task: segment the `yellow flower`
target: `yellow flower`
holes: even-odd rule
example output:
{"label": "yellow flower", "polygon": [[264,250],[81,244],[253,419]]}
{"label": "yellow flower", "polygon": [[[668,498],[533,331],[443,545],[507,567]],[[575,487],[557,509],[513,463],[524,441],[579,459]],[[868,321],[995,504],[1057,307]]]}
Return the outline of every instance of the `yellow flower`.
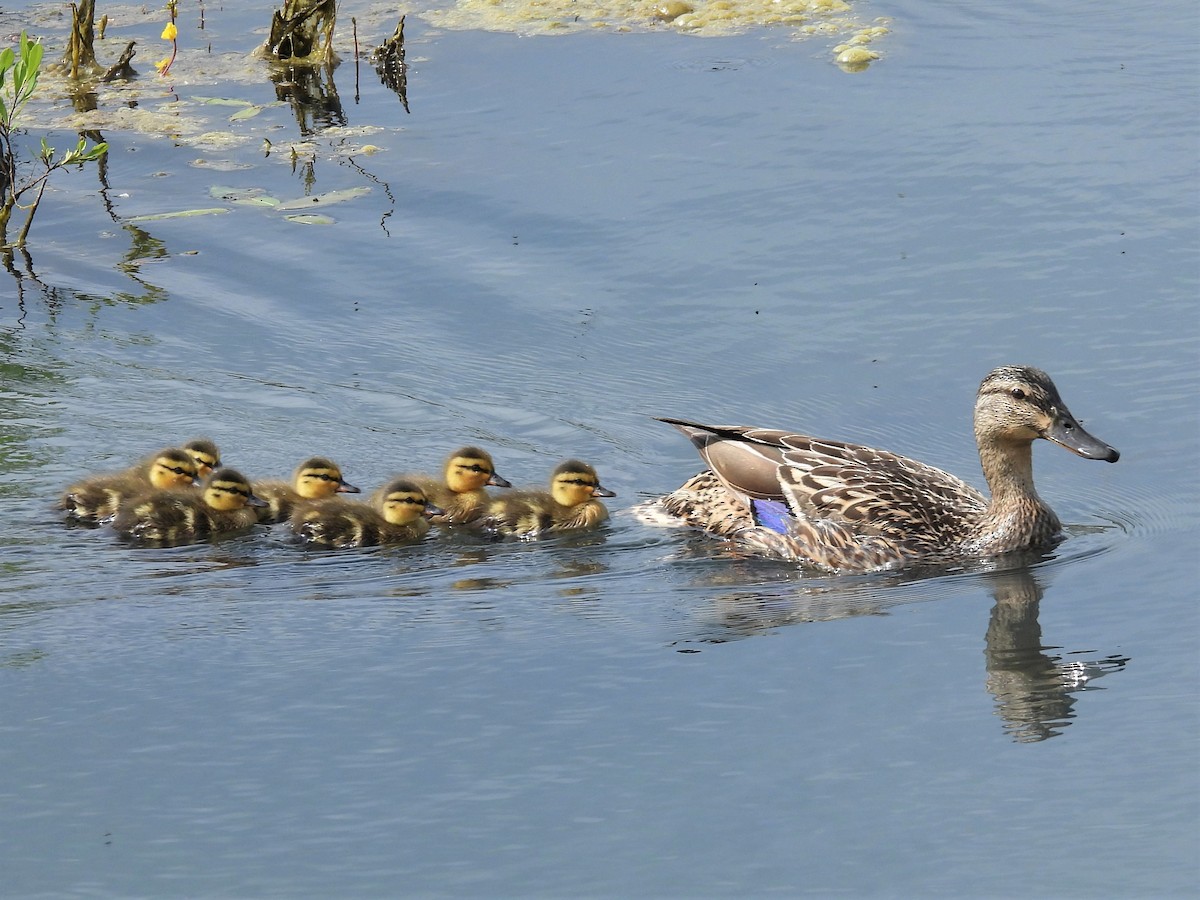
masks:
{"label": "yellow flower", "polygon": [[161,39],[164,40],[174,41],[178,35],[178,30],[174,22],[168,22],[164,28],[161,35]]}
{"label": "yellow flower", "polygon": [[156,68],[159,72],[163,72],[171,63],[171,59],[168,57],[159,61],[154,64]]}

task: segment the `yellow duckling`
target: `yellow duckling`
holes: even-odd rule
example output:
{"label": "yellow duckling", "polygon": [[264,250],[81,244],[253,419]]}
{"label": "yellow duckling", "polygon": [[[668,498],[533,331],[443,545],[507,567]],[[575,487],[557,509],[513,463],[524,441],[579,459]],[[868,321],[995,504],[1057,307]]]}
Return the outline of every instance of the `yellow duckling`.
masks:
{"label": "yellow duckling", "polygon": [[158,490],[143,495],[124,505],[114,521],[114,527],[122,536],[139,542],[162,545],[178,545],[249,528],[258,521],[254,510],[265,503],[254,495],[250,482],[235,470],[223,468],[215,471],[204,481],[200,491]]}
{"label": "yellow duckling", "polygon": [[[492,456],[480,447],[466,446],[455,451],[447,458],[441,480],[427,475],[410,477],[423,491],[428,499],[442,511],[433,517],[434,524],[460,524],[472,521],[484,511],[491,500],[484,486],[511,487],[510,483],[496,473]],[[381,489],[373,494],[369,502],[380,509],[386,497],[386,489]]]}
{"label": "yellow duckling", "polygon": [[184,444],[182,449],[190,455],[196,464],[198,477],[202,479],[208,476],[213,471],[221,467],[221,458],[219,449],[214,442],[206,438],[198,438]]}
{"label": "yellow duckling", "polygon": [[581,460],[571,459],[559,464],[551,474],[549,491],[532,489],[517,491],[492,501],[478,521],[481,530],[500,536],[534,539],[548,533],[590,529],[609,518],[607,509],[598,498],[617,496],[603,487],[594,468]]}
{"label": "yellow duckling", "polygon": [[186,488],[195,484],[198,472],[197,466],[191,455],[181,449],[167,448],[152,455],[125,471],[98,475],[81,480],[65,490],[58,505],[71,519],[92,523],[103,522],[115,516],[124,503],[153,489],[161,490]]}
{"label": "yellow duckling", "polygon": [[303,541],[314,546],[337,549],[412,542],[421,539],[430,529],[429,517],[442,511],[427,502],[424,492],[414,481],[398,477],[382,489],[383,499],[378,509],[368,504],[340,498],[333,498],[298,504],[291,517],[289,527]]}
{"label": "yellow duckling", "polygon": [[289,518],[295,506],[302,501],[327,499],[338,493],[360,493],[359,488],[345,481],[337,464],[325,457],[313,457],[306,460],[296,469],[291,484],[278,480],[256,481],[253,486],[255,495],[265,501],[266,505],[258,510],[259,522],[269,523],[282,522]]}

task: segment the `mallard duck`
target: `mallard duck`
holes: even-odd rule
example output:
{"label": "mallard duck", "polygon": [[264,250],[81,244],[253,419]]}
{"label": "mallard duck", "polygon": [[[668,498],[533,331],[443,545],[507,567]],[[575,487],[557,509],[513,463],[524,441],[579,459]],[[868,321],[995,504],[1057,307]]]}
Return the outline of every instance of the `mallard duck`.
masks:
{"label": "mallard duck", "polygon": [[255,509],[265,503],[254,495],[249,481],[236,470],[221,467],[206,478],[199,491],[157,490],[146,494],[124,505],[113,523],[118,533],[134,541],[160,545],[177,545],[245,529],[257,523]]}
{"label": "mallard duck", "polygon": [[[480,515],[491,500],[484,486],[511,487],[511,483],[497,474],[492,457],[487,451],[475,446],[466,446],[455,451],[447,458],[441,479],[426,475],[408,476],[422,489],[428,500],[443,511],[433,517],[434,524],[460,524],[472,521]],[[378,509],[385,498],[385,491],[381,489],[372,495],[370,502]]]}
{"label": "mallard duck", "polygon": [[198,438],[185,443],[182,449],[192,457],[197,466],[198,477],[203,478],[208,476],[214,470],[221,467],[221,458],[219,449],[214,442],[206,438]]}
{"label": "mallard duck", "polygon": [[303,541],[311,545],[335,549],[411,542],[421,539],[430,529],[429,517],[442,511],[429,504],[422,489],[412,480],[397,478],[382,489],[383,499],[378,510],[369,504],[340,498],[333,498],[302,503],[295,507],[288,526]]}
{"label": "mallard duck", "polygon": [[498,536],[510,536],[533,539],[548,533],[582,530],[594,527],[608,518],[607,509],[599,498],[614,497],[615,493],[603,487],[594,468],[585,462],[571,458],[559,464],[551,474],[549,490],[532,489],[515,491],[492,500],[475,524],[482,531]]}
{"label": "mallard duck", "polygon": [[345,481],[337,464],[325,457],[312,457],[301,463],[295,471],[291,484],[280,480],[255,481],[253,485],[254,493],[267,503],[258,512],[259,521],[266,523],[282,522],[289,518],[296,504],[302,501],[331,498],[335,493],[360,493],[359,488]]}
{"label": "mallard duck", "polygon": [[1069,412],[1049,376],[1036,368],[1004,365],[990,372],[978,388],[973,425],[990,498],[951,474],[890,452],[777,430],[748,427],[711,426],[678,419],[661,419],[688,436],[710,467],[658,502],[664,512],[715,535],[734,538],[753,552],[839,571],[863,571],[922,562],[943,562],[1052,546],[1062,539],[1060,520],[1034,490],[1031,445],[1035,439],[1047,439],[1085,458],[1117,462],[1118,451],[1089,434]]}
{"label": "mallard duck", "polygon": [[72,519],[89,523],[103,522],[113,517],[125,502],[152,489],[170,489],[190,487],[195,484],[198,472],[197,465],[190,454],[180,449],[168,448],[155,453],[125,471],[92,476],[73,484],[64,491],[58,505]]}

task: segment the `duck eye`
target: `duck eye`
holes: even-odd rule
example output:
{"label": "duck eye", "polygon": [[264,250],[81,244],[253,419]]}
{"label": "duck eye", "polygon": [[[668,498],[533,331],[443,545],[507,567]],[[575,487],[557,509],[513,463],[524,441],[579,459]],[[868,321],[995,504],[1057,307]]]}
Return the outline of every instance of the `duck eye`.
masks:
{"label": "duck eye", "polygon": [[1013,388],[1010,393],[1013,398],[1017,400],[1023,400],[1026,398],[1026,394],[1024,390],[1020,388]]}

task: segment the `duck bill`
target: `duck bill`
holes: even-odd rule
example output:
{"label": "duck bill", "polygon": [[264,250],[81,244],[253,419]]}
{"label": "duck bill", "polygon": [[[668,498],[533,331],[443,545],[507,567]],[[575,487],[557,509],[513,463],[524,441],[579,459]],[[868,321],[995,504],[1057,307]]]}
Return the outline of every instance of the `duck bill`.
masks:
{"label": "duck bill", "polygon": [[444,509],[430,503],[426,503],[422,515],[427,519],[437,516],[442,516],[446,514]]}
{"label": "duck bill", "polygon": [[255,508],[265,508],[270,506],[269,502],[251,493],[246,500],[246,505]]}
{"label": "duck bill", "polygon": [[1044,435],[1047,439],[1071,451],[1084,458],[1102,460],[1112,463],[1118,461],[1120,454],[1116,449],[1099,440],[1083,429],[1070,413],[1065,410],[1060,410],[1051,426]]}
{"label": "duck bill", "polygon": [[512,486],[510,482],[494,472],[485,483],[485,485],[495,487],[508,488]]}
{"label": "duck bill", "polygon": [[593,496],[600,498],[612,498],[617,496],[615,492],[607,489],[600,485],[596,485],[593,489]]}
{"label": "duck bill", "polygon": [[340,481],[336,490],[337,493],[361,493],[361,489],[358,487],[344,481]]}

